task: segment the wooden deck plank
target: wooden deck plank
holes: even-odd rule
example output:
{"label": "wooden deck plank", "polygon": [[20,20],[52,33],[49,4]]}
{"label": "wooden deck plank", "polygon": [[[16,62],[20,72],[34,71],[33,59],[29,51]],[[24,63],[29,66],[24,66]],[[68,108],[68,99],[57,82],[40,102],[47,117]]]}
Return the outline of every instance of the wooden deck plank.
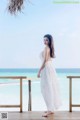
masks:
{"label": "wooden deck plank", "polygon": [[47,117],[42,117],[42,113],[43,115],[44,111],[28,111],[26,112],[21,112],[23,113],[15,112],[8,112],[8,120],[80,120],[80,111],[77,112],[77,111],[70,112],[66,111],[55,111],[55,113],[51,115],[50,115]]}

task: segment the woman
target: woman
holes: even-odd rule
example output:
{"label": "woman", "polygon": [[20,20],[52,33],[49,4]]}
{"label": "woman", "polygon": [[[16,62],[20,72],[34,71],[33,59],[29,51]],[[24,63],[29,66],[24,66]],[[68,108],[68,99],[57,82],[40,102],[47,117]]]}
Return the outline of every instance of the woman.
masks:
{"label": "woman", "polygon": [[41,52],[40,57],[42,61],[42,66],[40,68],[37,76],[38,78],[41,77],[41,92],[45,101],[47,107],[47,111],[45,111],[45,113],[41,116],[46,117],[51,114],[54,114],[54,110],[59,108],[62,104],[62,102],[60,96],[60,90],[58,81],[56,72],[54,67],[52,63],[52,59],[55,58],[54,47],[53,41],[53,37],[49,34],[46,34],[44,37],[44,41],[45,47],[43,51]]}

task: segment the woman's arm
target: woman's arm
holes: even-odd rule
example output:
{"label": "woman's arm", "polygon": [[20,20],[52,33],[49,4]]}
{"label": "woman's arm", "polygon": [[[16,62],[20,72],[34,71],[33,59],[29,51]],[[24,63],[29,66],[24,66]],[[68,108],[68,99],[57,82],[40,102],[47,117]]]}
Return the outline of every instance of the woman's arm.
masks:
{"label": "woman's arm", "polygon": [[49,48],[45,47],[44,52],[44,59],[42,64],[39,70],[38,74],[40,75],[41,70],[45,67],[45,63],[48,59]]}

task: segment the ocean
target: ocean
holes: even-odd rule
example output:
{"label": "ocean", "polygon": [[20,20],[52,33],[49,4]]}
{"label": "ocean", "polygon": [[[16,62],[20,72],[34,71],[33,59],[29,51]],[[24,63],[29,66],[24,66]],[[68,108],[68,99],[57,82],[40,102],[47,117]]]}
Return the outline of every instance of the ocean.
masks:
{"label": "ocean", "polygon": [[[28,78],[32,78],[32,108],[33,111],[42,111],[47,109],[42,95],[40,89],[40,78],[37,78],[38,67],[37,69],[30,68],[28,69],[18,68],[20,69],[15,68],[17,69],[0,69],[0,76],[27,76]],[[19,80],[4,79],[0,79],[0,104],[19,104],[20,100],[19,102]],[[71,69],[66,69],[68,68],[64,69],[58,68],[56,70],[59,81],[61,93],[61,96],[63,104],[59,109],[59,110],[63,111],[67,110],[68,112],[69,108],[69,78],[68,80],[67,76],[72,75],[80,75],[80,69],[73,68]],[[80,79],[73,79],[72,90],[73,90],[72,95],[73,102],[71,103],[75,104],[79,104],[80,102]],[[23,111],[28,111],[28,84],[27,79],[25,80],[23,80]],[[0,112],[2,110],[8,111],[6,110],[11,111],[16,111],[14,110],[18,111],[20,109],[18,108],[0,108]],[[80,110],[79,106],[78,108],[76,107],[77,108],[73,108],[73,110]]]}

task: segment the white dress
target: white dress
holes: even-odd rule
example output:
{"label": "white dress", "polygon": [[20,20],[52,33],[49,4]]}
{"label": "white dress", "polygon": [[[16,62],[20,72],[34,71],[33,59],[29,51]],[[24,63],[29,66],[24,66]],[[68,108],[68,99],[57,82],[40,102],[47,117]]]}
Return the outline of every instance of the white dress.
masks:
{"label": "white dress", "polygon": [[[61,95],[59,85],[58,79],[55,69],[54,65],[52,64],[52,60],[53,59],[49,60],[45,63],[45,67],[42,69],[41,74],[40,84],[41,86],[41,92],[42,94],[47,107],[47,110],[52,111],[53,111],[59,108],[62,104]],[[44,54],[43,50],[40,54],[41,61],[43,62],[44,58]]]}

